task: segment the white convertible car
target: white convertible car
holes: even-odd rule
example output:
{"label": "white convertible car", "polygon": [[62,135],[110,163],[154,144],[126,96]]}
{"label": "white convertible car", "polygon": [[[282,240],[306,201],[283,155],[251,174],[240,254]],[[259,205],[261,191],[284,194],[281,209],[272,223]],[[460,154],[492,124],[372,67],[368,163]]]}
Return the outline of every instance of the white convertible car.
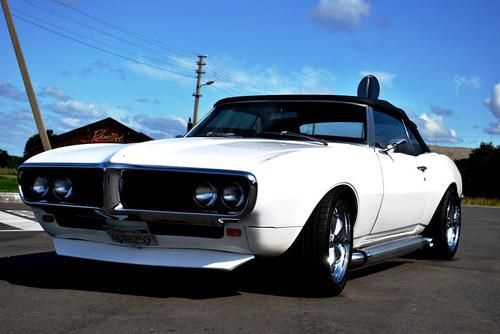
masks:
{"label": "white convertible car", "polygon": [[20,192],[24,202],[32,207],[42,227],[52,236],[57,254],[106,261],[147,265],[231,270],[257,257],[290,257],[307,268],[317,284],[330,294],[338,294],[344,288],[349,268],[375,263],[424,248],[437,258],[451,259],[456,252],[460,236],[462,184],[460,174],[453,162],[446,156],[431,152],[404,111],[383,100],[363,97],[326,95],[282,95],[226,98],[217,102],[211,112],[183,138],[151,141],[137,144],[95,144],[71,146],[45,152],[26,161],[19,169]]}

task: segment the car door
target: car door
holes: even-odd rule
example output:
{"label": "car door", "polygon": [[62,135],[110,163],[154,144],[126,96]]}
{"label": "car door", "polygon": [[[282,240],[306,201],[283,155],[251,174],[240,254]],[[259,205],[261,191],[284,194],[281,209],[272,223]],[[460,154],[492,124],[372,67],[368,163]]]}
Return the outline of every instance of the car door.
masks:
{"label": "car door", "polygon": [[[402,119],[396,115],[374,110],[374,115],[375,150],[380,163],[383,179],[383,198],[377,219],[371,233],[376,234],[389,234],[413,230],[416,225],[421,224],[427,201],[427,192],[425,178],[425,168],[419,164],[419,159],[415,154]],[[389,144],[401,139],[405,139],[409,142],[395,150],[382,151]]]}

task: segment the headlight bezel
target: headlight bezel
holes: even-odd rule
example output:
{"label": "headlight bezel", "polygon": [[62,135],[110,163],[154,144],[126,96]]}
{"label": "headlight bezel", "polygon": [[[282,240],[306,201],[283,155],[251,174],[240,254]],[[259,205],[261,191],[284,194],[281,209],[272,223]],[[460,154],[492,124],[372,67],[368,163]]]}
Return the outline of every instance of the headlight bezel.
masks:
{"label": "headlight bezel", "polygon": [[[233,210],[237,210],[241,209],[244,205],[245,204],[247,195],[244,188],[239,182],[234,181],[230,183],[225,185],[224,186],[221,191],[221,200],[225,207],[226,206],[228,209]],[[230,192],[230,188],[234,188],[231,190],[235,190],[240,193],[236,196],[239,196],[235,204],[231,204],[231,200],[227,198],[231,196],[232,195],[226,192]]]}
{"label": "headlight bezel", "polygon": [[[214,208],[219,198],[218,189],[215,185],[208,181],[202,181],[196,185],[193,191],[193,197],[195,202],[199,207],[204,208]],[[202,193],[197,191],[204,187],[209,190],[204,193],[209,193],[210,191],[212,195],[208,202],[204,203],[202,202],[203,200],[204,199],[200,198]]]}
{"label": "headlight bezel", "polygon": [[[92,165],[58,164],[26,164],[19,167],[18,174],[19,193],[23,202],[31,206],[66,206],[97,209],[102,207],[104,202],[104,192],[99,190],[103,189],[104,175],[104,170],[98,166]],[[65,199],[61,199],[55,196],[52,188],[54,180],[63,176],[68,177],[72,182],[73,191],[71,195]],[[49,182],[50,188],[46,195],[42,198],[35,195],[32,189],[33,182],[38,176],[43,176],[47,178]]]}
{"label": "headlight bezel", "polygon": [[[50,182],[48,178],[46,176],[40,175],[41,176],[37,176],[33,181],[30,188],[33,195],[38,198],[41,199],[45,197],[46,197],[49,192],[50,188]],[[35,190],[36,185],[38,180],[44,180],[46,189],[42,192],[39,192]],[[40,186],[39,184],[38,187]]]}
{"label": "headlight bezel", "polygon": [[[56,178],[55,178],[52,184],[52,191],[54,195],[58,200],[63,201],[67,200],[72,197],[73,189],[73,182],[69,177],[65,176],[60,176]],[[69,183],[69,189],[67,190],[66,191],[64,195],[60,194],[58,190],[59,189],[65,185],[58,185],[58,182],[65,182]]]}

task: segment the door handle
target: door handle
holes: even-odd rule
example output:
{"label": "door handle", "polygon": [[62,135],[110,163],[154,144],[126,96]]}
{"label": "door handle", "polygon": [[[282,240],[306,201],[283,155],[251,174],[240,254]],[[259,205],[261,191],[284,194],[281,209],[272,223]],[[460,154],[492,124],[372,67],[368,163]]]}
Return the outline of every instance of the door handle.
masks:
{"label": "door handle", "polygon": [[417,169],[418,169],[422,172],[424,172],[428,169],[427,168],[426,166],[418,166]]}

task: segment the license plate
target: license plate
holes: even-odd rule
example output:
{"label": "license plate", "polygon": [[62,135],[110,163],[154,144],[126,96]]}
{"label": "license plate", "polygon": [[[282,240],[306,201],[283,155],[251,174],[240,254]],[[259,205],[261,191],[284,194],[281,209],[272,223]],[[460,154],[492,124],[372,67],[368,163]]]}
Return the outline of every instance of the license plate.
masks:
{"label": "license plate", "polygon": [[117,227],[105,226],[104,228],[112,240],[118,243],[125,245],[135,246],[138,247],[159,245],[154,235],[149,232],[146,228],[129,228]]}

